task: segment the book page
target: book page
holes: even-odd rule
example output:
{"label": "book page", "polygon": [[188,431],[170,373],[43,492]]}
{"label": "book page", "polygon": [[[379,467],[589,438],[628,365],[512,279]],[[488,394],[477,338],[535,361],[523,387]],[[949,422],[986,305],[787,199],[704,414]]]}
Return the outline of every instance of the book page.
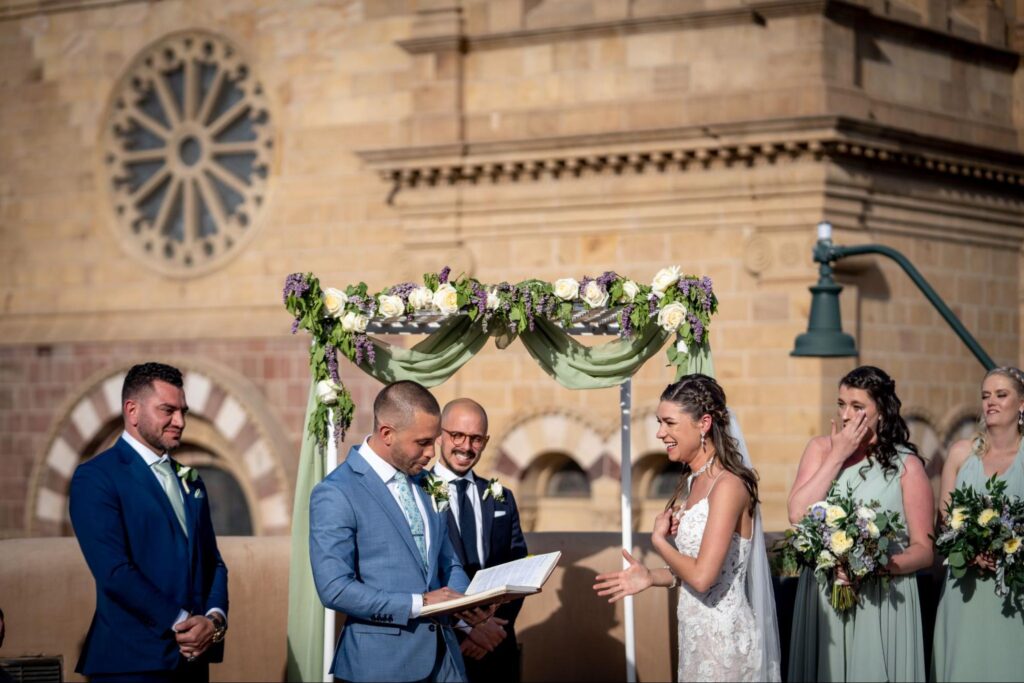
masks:
{"label": "book page", "polygon": [[466,591],[466,595],[471,595],[496,588],[507,586],[517,586],[533,588],[539,590],[550,574],[560,557],[561,553],[558,551],[541,555],[531,556],[478,571]]}

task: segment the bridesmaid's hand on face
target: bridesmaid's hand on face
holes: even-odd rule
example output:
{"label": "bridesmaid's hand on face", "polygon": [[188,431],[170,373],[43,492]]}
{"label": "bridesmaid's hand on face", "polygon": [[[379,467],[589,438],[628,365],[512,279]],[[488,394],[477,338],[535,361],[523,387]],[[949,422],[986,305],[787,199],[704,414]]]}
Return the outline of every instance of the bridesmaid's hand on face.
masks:
{"label": "bridesmaid's hand on face", "polygon": [[855,417],[851,419],[840,429],[837,425],[834,418],[831,422],[831,432],[829,436],[826,457],[842,463],[854,453],[866,437],[868,432],[865,413],[861,412]]}

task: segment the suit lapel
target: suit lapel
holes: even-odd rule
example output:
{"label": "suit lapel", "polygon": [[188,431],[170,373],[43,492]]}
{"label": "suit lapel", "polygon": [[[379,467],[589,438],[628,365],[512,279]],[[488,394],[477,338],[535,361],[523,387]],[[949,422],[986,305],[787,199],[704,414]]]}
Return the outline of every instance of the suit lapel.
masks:
{"label": "suit lapel", "polygon": [[146,464],[142,458],[133,448],[123,441],[118,441],[121,445],[121,460],[127,466],[129,474],[133,477],[140,486],[140,491],[157,500],[157,505],[163,509],[166,516],[171,520],[173,529],[180,534],[181,540],[185,540],[183,531],[166,493],[157,481],[156,476]]}
{"label": "suit lapel", "polygon": [[483,496],[487,489],[487,482],[479,477],[474,477],[481,503],[481,516],[482,526],[481,533],[483,546],[480,550],[481,556],[481,562],[483,566],[488,566],[488,561],[490,554],[490,540],[494,517],[495,501],[493,496]]}
{"label": "suit lapel", "polygon": [[[178,487],[183,499],[185,515],[185,523],[188,530],[189,552],[190,558],[195,556],[197,531],[199,512],[201,501],[195,495],[198,489],[196,486],[190,484],[188,493],[184,489],[184,484],[181,478],[177,478],[178,483]],[[179,463],[172,461],[173,466],[176,472]]]}
{"label": "suit lapel", "polygon": [[[386,485],[360,454],[357,447],[353,446],[345,462],[360,476],[359,481],[369,494],[370,498],[378,504],[392,523],[399,535],[422,569],[422,562],[419,550],[414,540],[407,520],[399,505]],[[413,486],[414,490],[419,487]]]}

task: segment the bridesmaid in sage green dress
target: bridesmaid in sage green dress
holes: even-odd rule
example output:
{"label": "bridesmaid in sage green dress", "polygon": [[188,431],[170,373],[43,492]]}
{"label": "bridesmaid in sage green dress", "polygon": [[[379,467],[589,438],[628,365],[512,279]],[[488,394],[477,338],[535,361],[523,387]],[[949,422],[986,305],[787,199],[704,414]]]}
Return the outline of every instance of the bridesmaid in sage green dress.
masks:
{"label": "bridesmaid in sage green dress", "polygon": [[[1020,659],[1024,641],[1024,614],[995,594],[991,565],[984,556],[975,559],[975,567],[962,579],[946,576],[937,613],[932,660],[932,676],[934,681],[1019,681],[1024,673]],[[967,485],[984,492],[986,481],[994,474],[1007,482],[1007,495],[1024,497],[1024,459],[1021,434],[1024,430],[1024,376],[1017,368],[1004,367],[991,370],[983,379],[981,396],[983,413],[980,431],[973,439],[958,441],[951,448],[942,472],[940,514],[944,515],[952,490]]]}
{"label": "bridesmaid in sage green dress", "polygon": [[926,679],[922,622],[915,572],[932,564],[933,492],[915,446],[909,442],[909,429],[900,414],[901,403],[895,392],[895,384],[883,370],[865,365],[848,373],[839,384],[837,416],[842,425],[833,420],[831,435],[812,438],[804,452],[788,502],[789,518],[794,523],[805,515],[810,505],[825,498],[831,484],[837,480],[843,493],[847,484],[853,487],[855,498],[865,501],[878,500],[883,509],[900,513],[908,529],[899,552],[894,554],[886,568],[892,577],[884,589],[880,582],[868,581],[859,588],[860,604],[842,617],[831,607],[829,586],[819,586],[811,570],[805,569],[799,579],[794,610],[787,679],[791,681],[920,681]]}

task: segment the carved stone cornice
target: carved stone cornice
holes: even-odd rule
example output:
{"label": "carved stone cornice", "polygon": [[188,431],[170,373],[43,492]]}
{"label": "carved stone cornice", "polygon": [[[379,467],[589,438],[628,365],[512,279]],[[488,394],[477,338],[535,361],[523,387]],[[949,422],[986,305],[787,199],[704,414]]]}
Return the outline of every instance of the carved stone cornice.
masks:
{"label": "carved stone cornice", "polygon": [[709,10],[700,10],[642,17],[626,17],[610,20],[468,35],[434,35],[398,40],[396,44],[411,55],[454,50],[465,52],[507,48],[564,41],[671,31],[686,29],[748,24],[765,25],[769,20],[789,16],[813,14],[822,15],[846,23],[855,23],[873,32],[897,33],[913,41],[955,52],[969,52],[973,58],[1013,66],[1021,58],[1018,53],[1002,44],[996,44],[927,25],[916,15],[891,9],[891,15],[882,14],[855,0],[762,0]]}
{"label": "carved stone cornice", "polygon": [[997,191],[1016,191],[1024,186],[1024,154],[957,143],[842,117],[820,116],[734,124],[522,140],[359,151],[359,157],[393,187],[392,196],[403,189],[471,184],[520,182],[606,174],[641,173],[650,170],[697,170],[715,165],[751,165],[757,162],[804,157],[868,163],[895,169],[902,168],[986,185]]}
{"label": "carved stone cornice", "polygon": [[154,0],[14,0],[10,2],[0,4],[0,22],[25,18],[38,15],[45,15],[105,8],[128,4],[147,3],[151,4]]}

